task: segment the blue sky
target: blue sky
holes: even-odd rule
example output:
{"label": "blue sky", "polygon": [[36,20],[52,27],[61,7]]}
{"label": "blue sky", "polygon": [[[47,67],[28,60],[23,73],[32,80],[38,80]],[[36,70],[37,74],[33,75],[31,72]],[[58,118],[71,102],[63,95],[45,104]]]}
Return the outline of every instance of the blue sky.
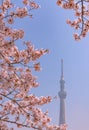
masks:
{"label": "blue sky", "polygon": [[[41,6],[41,8],[36,11],[33,12],[34,16],[35,17],[31,20],[27,19],[20,23],[17,20],[17,26],[20,27],[24,28],[26,32],[25,38],[26,40],[30,40],[34,44],[36,48],[42,48],[49,49],[50,53],[42,57],[40,60],[42,68],[43,68],[41,72],[38,72],[34,75],[37,75],[40,86],[39,88],[32,90],[32,92],[39,96],[44,95],[49,95],[53,96],[58,95],[58,91],[60,90],[60,82],[59,84],[61,69],[61,65],[60,61],[62,57],[64,61],[64,77],[66,82],[65,84],[65,88],[67,92],[66,105],[66,121],[68,125],[68,130],[88,130],[89,118],[89,65],[89,35],[85,38],[82,40],[78,42],[74,41],[73,37],[72,36],[74,31],[71,27],[66,24],[66,19],[71,18],[72,18],[73,14],[73,12],[69,10],[64,10],[57,6],[55,0],[51,1],[51,0],[38,1],[38,2]],[[49,104],[44,106],[43,110],[49,109],[49,115],[52,119],[52,123],[57,124],[58,124],[59,118],[59,103],[60,103],[59,99],[53,101],[53,102]],[[26,129],[21,129],[24,130]]]}

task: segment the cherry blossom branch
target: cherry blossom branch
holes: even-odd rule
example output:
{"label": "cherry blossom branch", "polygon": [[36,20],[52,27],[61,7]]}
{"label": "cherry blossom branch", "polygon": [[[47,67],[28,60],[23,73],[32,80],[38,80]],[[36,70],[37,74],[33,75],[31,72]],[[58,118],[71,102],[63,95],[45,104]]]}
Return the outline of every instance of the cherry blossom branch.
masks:
{"label": "cherry blossom branch", "polygon": [[[14,28],[14,22],[16,18],[21,19],[25,18],[32,15],[30,14],[32,10],[40,8],[39,7],[39,6],[35,1],[29,0],[21,0],[21,7],[18,7],[17,3],[19,3],[16,1],[12,2],[11,0],[2,0],[0,4],[0,130],[5,130],[10,128],[10,125],[7,124],[10,123],[17,125],[17,127],[27,127],[40,130],[44,129],[49,130],[60,130],[60,126],[53,125],[49,125],[49,124],[51,120],[46,112],[42,112],[42,110],[38,107],[40,106],[48,103],[52,100],[50,96],[44,97],[38,97],[30,93],[31,88],[39,87],[39,83],[37,81],[37,77],[33,76],[32,72],[32,68],[34,68],[34,71],[40,71],[40,62],[37,62],[40,57],[48,53],[48,50],[42,49],[39,50],[34,48],[30,41],[22,43],[24,36],[25,31],[22,29],[18,29]],[[19,45],[16,44],[16,42],[21,40],[21,46],[23,45],[23,49],[19,49]]]}
{"label": "cherry blossom branch", "polygon": [[[19,127],[22,127],[31,128],[31,126],[26,125],[24,124],[18,123],[14,121],[10,120],[2,119],[0,120],[6,122],[10,123],[15,124]],[[32,126],[32,128],[40,130],[40,129],[33,126]]]}
{"label": "cherry blossom branch", "polygon": [[82,35],[84,28],[84,17],[83,19],[84,15],[83,4],[84,6],[83,1],[84,0],[81,0],[81,14],[82,24],[82,28],[81,35]]}
{"label": "cherry blossom branch", "polygon": [[73,26],[75,30],[81,33],[77,34],[79,33],[76,33],[73,35],[75,40],[81,40],[81,38],[85,37],[89,31],[89,24],[87,20],[86,22],[85,17],[88,21],[89,17],[88,5],[89,1],[85,0],[76,0],[78,1],[72,0],[67,0],[67,2],[61,0],[57,0],[57,5],[65,9],[69,9],[72,10],[70,9],[74,10],[74,14],[76,18],[76,20],[70,21],[72,20],[67,20],[67,24],[69,24],[72,28]]}

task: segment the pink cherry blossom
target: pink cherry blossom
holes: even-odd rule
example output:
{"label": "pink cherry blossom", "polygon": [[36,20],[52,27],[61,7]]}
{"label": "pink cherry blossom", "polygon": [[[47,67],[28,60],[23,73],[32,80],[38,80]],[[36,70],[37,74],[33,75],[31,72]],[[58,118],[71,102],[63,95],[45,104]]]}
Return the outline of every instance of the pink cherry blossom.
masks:
{"label": "pink cherry blossom", "polygon": [[[31,10],[40,8],[39,7],[39,6],[35,1],[29,0],[24,0],[20,1],[22,6],[20,7],[19,8],[17,4],[16,6],[16,1],[8,0],[1,0],[0,5],[0,129],[3,130],[14,130],[14,127],[10,128],[11,125],[8,124],[16,125],[16,127],[21,128],[23,127],[36,129],[41,130],[45,129],[46,130],[60,130],[60,126],[53,125],[49,125],[51,121],[51,120],[48,115],[48,112],[44,112],[40,109],[40,105],[41,106],[48,103],[52,101],[52,98],[49,96],[44,96],[38,97],[35,95],[31,93],[31,89],[39,86],[39,84],[37,80],[37,77],[32,74],[33,71],[40,71],[41,67],[40,62],[38,62],[38,59],[45,54],[49,52],[47,49],[35,49],[34,45],[29,41],[24,41],[24,37],[25,31],[24,32],[23,27],[21,28],[14,28],[15,26],[14,24],[16,19],[20,20],[27,17],[32,16],[31,11]],[[18,42],[17,41],[19,40],[22,48],[19,48]],[[86,31],[87,30],[84,30],[83,35],[84,37]],[[75,35],[76,39],[78,36]],[[87,25],[89,24],[87,21]]]}
{"label": "pink cherry blossom", "polygon": [[83,1],[67,0],[68,1],[62,0],[57,0],[57,5],[65,9],[68,9],[73,10],[74,14],[75,17],[77,22],[76,23],[74,19],[73,21],[71,20],[67,20],[67,24],[68,24],[76,30],[78,34],[76,36],[74,33],[74,38],[75,40],[79,40],[86,36],[89,31],[89,27],[87,23],[88,23],[89,19],[88,21],[89,12],[88,10],[89,6],[89,3],[88,5],[89,1],[81,0]]}

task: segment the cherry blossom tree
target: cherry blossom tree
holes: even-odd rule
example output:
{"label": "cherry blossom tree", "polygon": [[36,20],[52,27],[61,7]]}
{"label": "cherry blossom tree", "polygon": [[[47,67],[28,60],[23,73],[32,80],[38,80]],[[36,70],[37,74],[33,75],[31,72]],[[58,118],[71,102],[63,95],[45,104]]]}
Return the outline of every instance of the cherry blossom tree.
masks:
{"label": "cherry blossom tree", "polygon": [[73,35],[75,40],[81,40],[81,38],[85,37],[89,31],[89,0],[57,0],[57,5],[65,9],[69,9],[74,11],[74,16],[75,14],[76,19],[72,20],[74,21],[68,19],[67,21],[67,25],[68,23],[71,27],[75,27],[73,28],[78,32]]}
{"label": "cherry blossom tree", "polygon": [[[15,29],[13,25],[14,25],[16,19],[22,19],[27,17],[32,18],[32,16],[31,11],[39,8],[38,4],[31,0],[20,0],[21,4],[21,8],[20,6],[19,8],[15,0],[13,3],[12,0],[0,0],[0,130],[13,130],[9,124],[14,124],[19,128],[24,127],[36,129],[41,130],[60,130],[61,128],[64,130],[66,127],[66,125],[60,126],[61,127],[54,125],[49,125],[50,121],[50,119],[48,116],[48,112],[42,112],[42,111],[39,106],[49,103],[51,101],[51,97],[50,96],[44,97],[38,97],[31,93],[30,92],[31,88],[35,88],[40,85],[37,81],[37,79],[32,73],[33,69],[35,71],[40,71],[40,63],[37,62],[37,58],[38,59],[43,55],[49,52],[47,51],[49,50],[41,49],[39,50],[34,48],[34,47],[30,41],[23,41],[22,43],[22,39],[24,39],[24,33],[25,33],[23,29]],[[22,49],[18,47],[17,41],[19,41],[19,45],[20,43],[26,49]]]}

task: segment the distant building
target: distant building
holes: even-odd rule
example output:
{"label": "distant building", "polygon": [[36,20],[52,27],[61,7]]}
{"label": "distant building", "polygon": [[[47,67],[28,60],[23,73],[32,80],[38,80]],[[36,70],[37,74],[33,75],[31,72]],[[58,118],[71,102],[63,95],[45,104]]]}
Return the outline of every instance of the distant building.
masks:
{"label": "distant building", "polygon": [[[58,94],[60,99],[60,112],[59,121],[59,125],[67,124],[66,123],[65,110],[65,99],[67,95],[65,89],[64,91],[65,87],[64,84],[65,84],[63,72],[63,58],[61,61],[61,73],[60,86],[60,90]],[[63,130],[64,130],[64,129],[63,128]]]}

